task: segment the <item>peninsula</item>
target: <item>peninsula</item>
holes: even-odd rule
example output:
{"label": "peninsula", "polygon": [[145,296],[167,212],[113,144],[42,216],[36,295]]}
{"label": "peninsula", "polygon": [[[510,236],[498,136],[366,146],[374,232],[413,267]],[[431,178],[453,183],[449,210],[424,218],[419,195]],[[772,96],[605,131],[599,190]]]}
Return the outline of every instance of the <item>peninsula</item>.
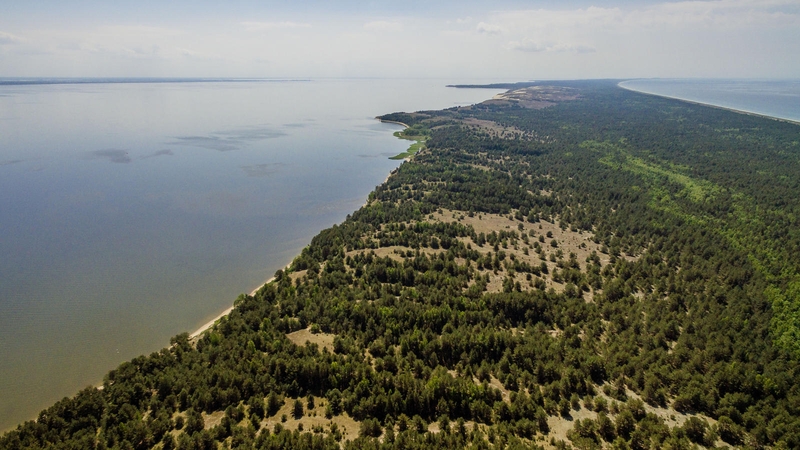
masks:
{"label": "peninsula", "polygon": [[320,232],[293,262],[253,294],[239,296],[232,311],[192,340],[186,332],[173,338],[169,348],[124,363],[106,375],[102,390],[90,387],[54,405],[0,438],[0,448],[250,449],[485,448],[800,448],[800,183],[800,127],[794,124],[629,91],[604,81],[528,82],[483,103],[439,111],[397,112],[379,118],[407,125],[398,137],[416,140],[419,150],[370,195],[367,203],[342,223]]}

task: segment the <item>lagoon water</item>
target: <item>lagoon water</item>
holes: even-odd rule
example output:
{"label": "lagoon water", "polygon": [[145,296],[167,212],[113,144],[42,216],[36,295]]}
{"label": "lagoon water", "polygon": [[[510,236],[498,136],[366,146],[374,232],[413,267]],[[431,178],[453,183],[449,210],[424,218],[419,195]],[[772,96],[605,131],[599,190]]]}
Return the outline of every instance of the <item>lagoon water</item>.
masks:
{"label": "lagoon water", "polygon": [[800,122],[800,80],[736,80],[714,79],[641,79],[622,82],[621,86],[632,90],[685,100]]}
{"label": "lagoon water", "polygon": [[0,348],[0,430],[9,429],[61,398],[102,380],[104,374],[121,362],[168,345],[170,336],[193,330],[231,305],[237,294],[250,292],[291,260],[318,231],[340,221],[363,204],[369,192],[400,163],[387,158],[405,150],[407,143],[391,136],[400,126],[380,123],[373,116],[390,112],[443,108],[483,101],[499,91],[445,88],[452,80],[348,80],[43,84],[0,81]]}

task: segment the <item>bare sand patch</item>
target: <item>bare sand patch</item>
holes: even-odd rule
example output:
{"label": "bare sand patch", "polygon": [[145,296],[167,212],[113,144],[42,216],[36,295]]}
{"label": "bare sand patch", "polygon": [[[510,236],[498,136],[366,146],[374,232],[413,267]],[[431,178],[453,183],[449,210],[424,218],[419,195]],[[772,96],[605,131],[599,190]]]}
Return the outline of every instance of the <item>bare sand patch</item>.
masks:
{"label": "bare sand patch", "polygon": [[490,376],[489,386],[496,389],[500,391],[504,402],[510,402],[510,393],[500,381],[493,375]]}
{"label": "bare sand patch", "polygon": [[[509,215],[481,213],[469,213],[465,211],[439,209],[422,220],[446,223],[457,223],[472,227],[476,234],[487,236],[504,232],[514,237],[505,237],[498,247],[487,243],[480,245],[471,237],[457,238],[460,242],[483,255],[498,256],[503,267],[479,267],[477,273],[486,283],[486,293],[500,293],[511,284],[515,290],[530,291],[535,289],[552,290],[558,293],[565,292],[570,274],[564,271],[572,266],[585,274],[592,259],[602,266],[610,263],[611,257],[600,243],[595,242],[595,235],[590,231],[578,230],[561,224],[557,217],[551,221],[544,220],[534,223],[516,219],[514,210]],[[352,250],[346,254],[350,257],[372,252],[376,257],[387,257],[401,263],[411,252],[421,252],[429,256],[442,253],[444,249],[421,248],[417,249],[397,245],[370,249]],[[582,290],[582,296],[587,303],[593,301],[596,292],[586,284],[576,282]],[[467,265],[471,262],[459,257],[456,262],[461,266]],[[626,260],[633,261],[638,257],[622,255]],[[474,285],[477,279],[471,279],[468,286]],[[376,235],[363,237],[365,239],[375,239]]]}
{"label": "bare sand patch", "polygon": [[[390,246],[386,247],[381,247],[373,249],[363,249],[353,250],[346,253],[346,256],[353,256],[361,254],[366,254],[373,252],[375,256],[381,258],[388,257],[396,261],[401,262],[404,260],[404,255],[409,251],[416,253],[417,250],[403,246]],[[428,255],[431,255],[443,252],[445,251],[442,249],[420,248],[419,251]]]}
{"label": "bare sand patch", "polygon": [[[678,426],[683,426],[684,423],[692,417],[696,417],[707,422],[710,425],[717,424],[716,420],[708,416],[701,414],[688,414],[677,411],[672,408],[665,408],[657,406],[653,406],[643,401],[645,412],[653,414],[664,420],[666,424],[671,428]],[[633,391],[626,389],[626,393],[627,397],[641,400],[641,397]]]}
{"label": "bare sand patch", "polygon": [[308,271],[307,270],[302,270],[294,272],[289,273],[289,278],[294,282],[298,279],[299,279],[306,275]]}
{"label": "bare sand patch", "polygon": [[398,252],[404,253],[410,249],[406,247],[398,246],[391,246],[387,247],[382,247],[374,249],[360,249],[351,251],[346,253],[346,256],[353,256],[361,254],[366,254],[372,251],[376,257],[383,258],[388,257],[396,261],[402,262],[403,258]]}
{"label": "bare sand patch", "polygon": [[222,419],[225,415],[225,411],[215,411],[210,414],[202,413],[202,417],[204,422],[204,429],[208,430],[220,424]]}
{"label": "bare sand patch", "polygon": [[[484,276],[489,275],[486,292],[502,292],[506,278],[510,278],[512,283],[519,283],[521,291],[528,291],[535,288],[537,276],[545,282],[545,289],[553,289],[557,292],[563,292],[567,284],[553,279],[553,274],[559,271],[559,261],[568,261],[573,253],[581,271],[586,271],[588,264],[586,260],[594,253],[602,266],[610,262],[610,256],[602,252],[602,245],[594,242],[594,233],[580,230],[574,231],[568,227],[561,227],[556,219],[552,222],[543,220],[537,223],[516,220],[513,214],[507,215],[479,213],[470,216],[468,212],[443,209],[430,215],[427,219],[447,223],[458,223],[471,226],[477,234],[488,235],[492,233],[509,232],[516,232],[517,239],[507,239],[504,246],[498,246],[497,250],[487,243],[480,247],[472,238],[459,238],[463,243],[482,254],[504,252],[505,261],[526,263],[532,267],[541,267],[543,263],[547,268],[547,273],[543,273],[539,276],[533,275],[529,279],[528,274],[505,270],[494,271],[488,270],[478,271]],[[593,292],[584,294],[588,302],[592,300]],[[629,260],[635,260],[635,257],[625,256]]]}
{"label": "bare sand patch", "polygon": [[[601,252],[602,245],[594,242],[594,233],[582,231],[572,231],[569,227],[561,228],[556,220],[550,222],[543,220],[537,223],[517,220],[504,215],[479,213],[470,218],[469,213],[461,211],[442,210],[442,213],[436,212],[432,214],[434,220],[444,222],[455,222],[472,226],[476,233],[507,232],[516,231],[518,235],[527,234],[531,244],[543,235],[545,242],[539,244],[549,253],[554,253],[560,248],[565,258],[571,253],[575,253],[578,261],[585,268],[585,260],[594,250],[603,265],[609,262],[610,256]],[[521,245],[518,250],[504,248],[505,253],[514,253],[518,256],[524,256]],[[476,250],[485,252],[491,250],[485,246],[482,248],[477,246]],[[555,238],[559,247],[551,247],[550,243]],[[531,245],[526,245],[530,252]],[[520,240],[519,244],[524,244]]]}
{"label": "bare sand patch", "polygon": [[461,121],[464,125],[476,130],[484,132],[493,137],[504,139],[512,138],[517,136],[529,139],[533,138],[533,133],[524,131],[516,127],[510,126],[504,126],[496,122],[474,118],[468,118]]}
{"label": "bare sand patch", "polygon": [[[464,421],[464,427],[467,433],[471,433],[476,427],[483,429],[484,434],[486,431],[486,426],[481,426],[473,421]],[[434,421],[429,423],[427,428],[428,432],[433,433],[437,433],[441,432],[441,427],[439,421]],[[458,432],[458,425],[456,420],[452,420],[449,426],[451,434]],[[395,427],[395,431],[398,432],[397,427]]]}
{"label": "bare sand patch", "polygon": [[271,432],[278,423],[286,429],[292,431],[299,429],[302,424],[302,432],[313,432],[321,427],[324,433],[330,433],[332,424],[341,432],[344,440],[352,440],[358,436],[360,428],[360,423],[354,419],[345,412],[330,418],[325,418],[325,409],[328,401],[324,398],[315,398],[315,406],[312,410],[307,408],[307,399],[301,398],[300,400],[303,404],[303,416],[296,419],[293,415],[294,404],[296,399],[286,397],[284,404],[275,415],[265,419],[262,423],[262,427],[267,427]]}
{"label": "bare sand patch", "polygon": [[491,100],[487,100],[482,104],[517,104],[525,108],[538,109],[542,109],[556,104],[561,102],[574,100],[580,97],[577,90],[572,88],[557,86],[532,86],[530,87],[516,89],[495,95]]}
{"label": "bare sand patch", "polygon": [[321,349],[326,348],[331,352],[333,352],[333,343],[335,335],[327,333],[312,333],[310,327],[305,329],[286,334],[286,336],[291,342],[299,346],[303,346],[309,343],[315,344]]}
{"label": "bare sand patch", "polygon": [[[574,428],[575,423],[579,420],[588,419],[597,420],[598,413],[585,407],[575,410],[571,410],[569,417],[555,416],[548,417],[548,425],[550,429],[549,433],[545,435],[546,441],[543,446],[546,448],[556,448],[549,444],[550,439],[569,441],[566,433]],[[664,408],[650,405],[645,402],[643,402],[645,412],[653,414],[663,420],[668,427],[673,428],[682,426],[689,418],[694,417],[704,420],[710,425],[716,424],[716,420],[701,414],[685,414],[677,411],[671,408]],[[603,398],[608,405],[619,402],[609,397],[601,392],[598,392],[593,399]],[[626,388],[626,394],[629,399],[636,399],[641,400],[640,396]],[[617,415],[607,412],[608,416],[613,420]],[[724,443],[717,441],[718,446]]]}
{"label": "bare sand patch", "polygon": [[[554,416],[549,416],[547,420],[548,426],[550,430],[546,436],[548,442],[552,437],[556,440],[562,440],[569,442],[567,436],[567,432],[572,430],[576,421],[588,418],[594,420],[596,419],[598,413],[584,408],[577,410],[570,410],[570,417]],[[544,448],[555,448],[548,444]]]}

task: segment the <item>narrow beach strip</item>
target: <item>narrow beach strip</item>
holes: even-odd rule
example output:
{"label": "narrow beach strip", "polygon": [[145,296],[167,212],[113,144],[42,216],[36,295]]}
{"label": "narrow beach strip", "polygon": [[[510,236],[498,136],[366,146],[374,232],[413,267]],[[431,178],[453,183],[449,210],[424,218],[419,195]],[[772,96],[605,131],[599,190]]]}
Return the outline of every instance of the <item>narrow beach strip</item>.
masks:
{"label": "narrow beach strip", "polygon": [[[190,334],[189,339],[192,340],[197,338],[214,325],[217,321],[231,313],[236,306],[231,306],[225,310],[213,319],[203,325],[194,332]],[[274,281],[275,277],[273,276],[253,290],[249,295],[253,296],[264,286]],[[406,124],[401,122],[379,119],[380,122],[388,123],[392,123],[404,126],[406,128],[411,128]],[[386,183],[392,175],[396,173],[397,169],[393,169],[386,177],[384,181],[379,186]],[[285,272],[291,267],[292,261],[282,269]],[[363,208],[369,204],[369,195],[362,207]]]}
{"label": "narrow beach strip", "polygon": [[204,332],[210,328],[219,320],[223,317],[229,314],[234,308],[234,306],[231,306],[219,315],[207,323],[202,326],[190,335],[190,339],[196,338]]}
{"label": "narrow beach strip", "polygon": [[389,120],[381,119],[376,117],[380,122],[385,123],[391,123],[401,125],[405,127],[406,128],[410,128],[410,126],[402,122]]}
{"label": "narrow beach strip", "polygon": [[[229,314],[233,310],[235,306],[231,306],[210,321],[203,325],[194,332],[190,334],[189,338],[194,339],[200,336],[204,332],[210,328],[219,320]],[[270,283],[275,280],[275,277],[273,276],[260,285],[252,291],[249,295],[253,296],[264,286]],[[282,269],[285,271],[292,265],[290,263]]]}
{"label": "narrow beach strip", "polygon": [[777,121],[796,125],[800,125],[800,121],[789,118],[775,116],[743,109],[739,109],[732,107],[723,106],[711,103],[700,101],[669,95],[650,92],[623,85],[624,81],[617,84],[617,86],[623,89],[641,94],[650,95],[663,98],[681,101],[690,104],[704,106],[737,113],[756,117],[769,119]]}

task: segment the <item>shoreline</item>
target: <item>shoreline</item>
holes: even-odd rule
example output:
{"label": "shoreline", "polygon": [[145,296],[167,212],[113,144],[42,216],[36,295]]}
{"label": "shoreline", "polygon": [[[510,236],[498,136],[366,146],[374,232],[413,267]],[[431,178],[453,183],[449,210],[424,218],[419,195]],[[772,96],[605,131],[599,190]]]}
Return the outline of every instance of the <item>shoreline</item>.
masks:
{"label": "shoreline", "polygon": [[[232,305],[226,309],[209,321],[201,326],[189,335],[189,340],[194,340],[200,337],[205,332],[214,326],[218,321],[232,312],[236,305]],[[251,291],[249,295],[254,296],[258,290],[275,280],[274,275]],[[390,171],[382,182],[375,187],[381,186],[387,182],[388,182],[389,178],[396,173],[398,169],[396,168]],[[382,122],[399,124],[409,129],[408,125],[400,122],[392,121],[387,121],[379,119]],[[290,268],[295,257],[285,266],[281,270],[285,271]],[[367,198],[361,208],[368,206],[370,200],[368,194]],[[373,189],[370,193],[375,190]]]}
{"label": "shoreline", "polygon": [[[214,326],[217,321],[231,313],[236,305],[232,305],[214,318],[200,327],[189,335],[190,340],[196,339],[209,329]],[[254,296],[261,288],[274,281],[276,277],[272,276],[249,293],[248,296]],[[286,271],[291,266],[292,262],[290,262],[280,270]],[[292,261],[294,261],[293,257]]]}
{"label": "shoreline", "polygon": [[683,98],[643,91],[621,85],[627,81],[636,81],[634,80],[627,80],[617,83],[617,87],[632,92],[663,98],[681,101],[690,104],[709,107],[722,110],[756,117],[769,119],[795,125],[800,125],[800,120],[796,120],[778,117],[730,107],[721,106]]}
{"label": "shoreline", "polygon": [[[196,341],[204,333],[213,327],[219,320],[228,315],[235,309],[235,305],[231,305],[212,319],[199,327],[193,332],[189,334],[189,341]],[[276,279],[274,275],[259,285],[248,294],[249,296],[253,296],[262,288]],[[93,384],[93,387],[98,390],[104,390],[104,382],[101,381]],[[381,182],[378,186],[385,184],[392,175],[398,170],[395,168],[389,173],[382,183]],[[285,266],[281,270],[285,272],[290,268],[296,256]],[[369,204],[369,195],[361,207],[363,208]],[[34,417],[30,420],[36,420]],[[4,431],[0,431],[1,435]]]}
{"label": "shoreline", "polygon": [[[396,168],[391,171],[390,172],[384,180],[383,182],[376,186],[376,187],[381,186],[387,182],[388,182],[389,178],[396,173],[398,169]],[[369,205],[370,201],[369,196],[368,194],[367,198],[364,203],[359,209],[363,208]]]}
{"label": "shoreline", "polygon": [[[215,325],[217,321],[231,313],[235,307],[235,305],[231,305],[221,313],[206,323],[201,326],[189,335],[189,340],[193,341],[200,337],[205,332]],[[260,289],[267,284],[274,281],[275,277],[273,276],[253,290],[249,295],[252,296]],[[104,390],[104,380],[94,384],[95,389],[100,390]],[[283,268],[283,270],[287,269],[292,263]],[[35,418],[31,419],[35,421]],[[4,433],[1,430],[0,433]]]}
{"label": "shoreline", "polygon": [[[212,319],[199,327],[193,332],[189,334],[189,340],[192,341],[197,340],[204,333],[210,329],[221,319],[229,314],[235,309],[235,305],[231,305]],[[254,289],[248,294],[253,297],[261,288],[274,281],[276,277],[272,276]],[[396,173],[397,168],[391,170],[384,180],[377,186],[380,186],[386,183],[392,175]],[[379,119],[380,122],[398,124],[403,126],[406,128],[410,127],[406,124],[401,122],[384,120]],[[293,259],[285,266],[281,270],[285,271],[289,269],[295,258],[291,258]],[[103,388],[103,381],[94,386],[101,391]],[[369,194],[367,198],[361,208],[368,206],[369,202]]]}
{"label": "shoreline", "polygon": [[[398,136],[396,133],[400,133],[399,132],[395,132],[395,136],[401,139],[412,140],[416,142],[410,146],[409,145],[409,149],[404,152],[389,158],[393,160],[399,160],[408,161],[413,157],[416,152],[410,153],[411,148],[415,145],[422,143],[424,149],[424,141],[419,140],[406,137]],[[402,126],[406,129],[411,127],[409,125],[402,122],[390,120],[381,119],[380,117],[375,117],[382,123],[386,123],[397,124]],[[395,172],[393,170],[389,175],[384,182],[388,181],[389,176]],[[402,158],[398,158],[402,155],[408,155]],[[366,206],[368,201],[363,205]]]}
{"label": "shoreline", "polygon": [[402,122],[389,120],[379,119],[381,118],[375,117],[382,123],[389,123],[401,125],[405,127],[406,128],[410,128],[410,126]]}
{"label": "shoreline", "polygon": [[226,316],[232,312],[235,306],[231,306],[225,310],[215,318],[203,325],[195,331],[189,335],[189,339],[192,340],[199,337],[203,333],[212,327],[217,321]]}

